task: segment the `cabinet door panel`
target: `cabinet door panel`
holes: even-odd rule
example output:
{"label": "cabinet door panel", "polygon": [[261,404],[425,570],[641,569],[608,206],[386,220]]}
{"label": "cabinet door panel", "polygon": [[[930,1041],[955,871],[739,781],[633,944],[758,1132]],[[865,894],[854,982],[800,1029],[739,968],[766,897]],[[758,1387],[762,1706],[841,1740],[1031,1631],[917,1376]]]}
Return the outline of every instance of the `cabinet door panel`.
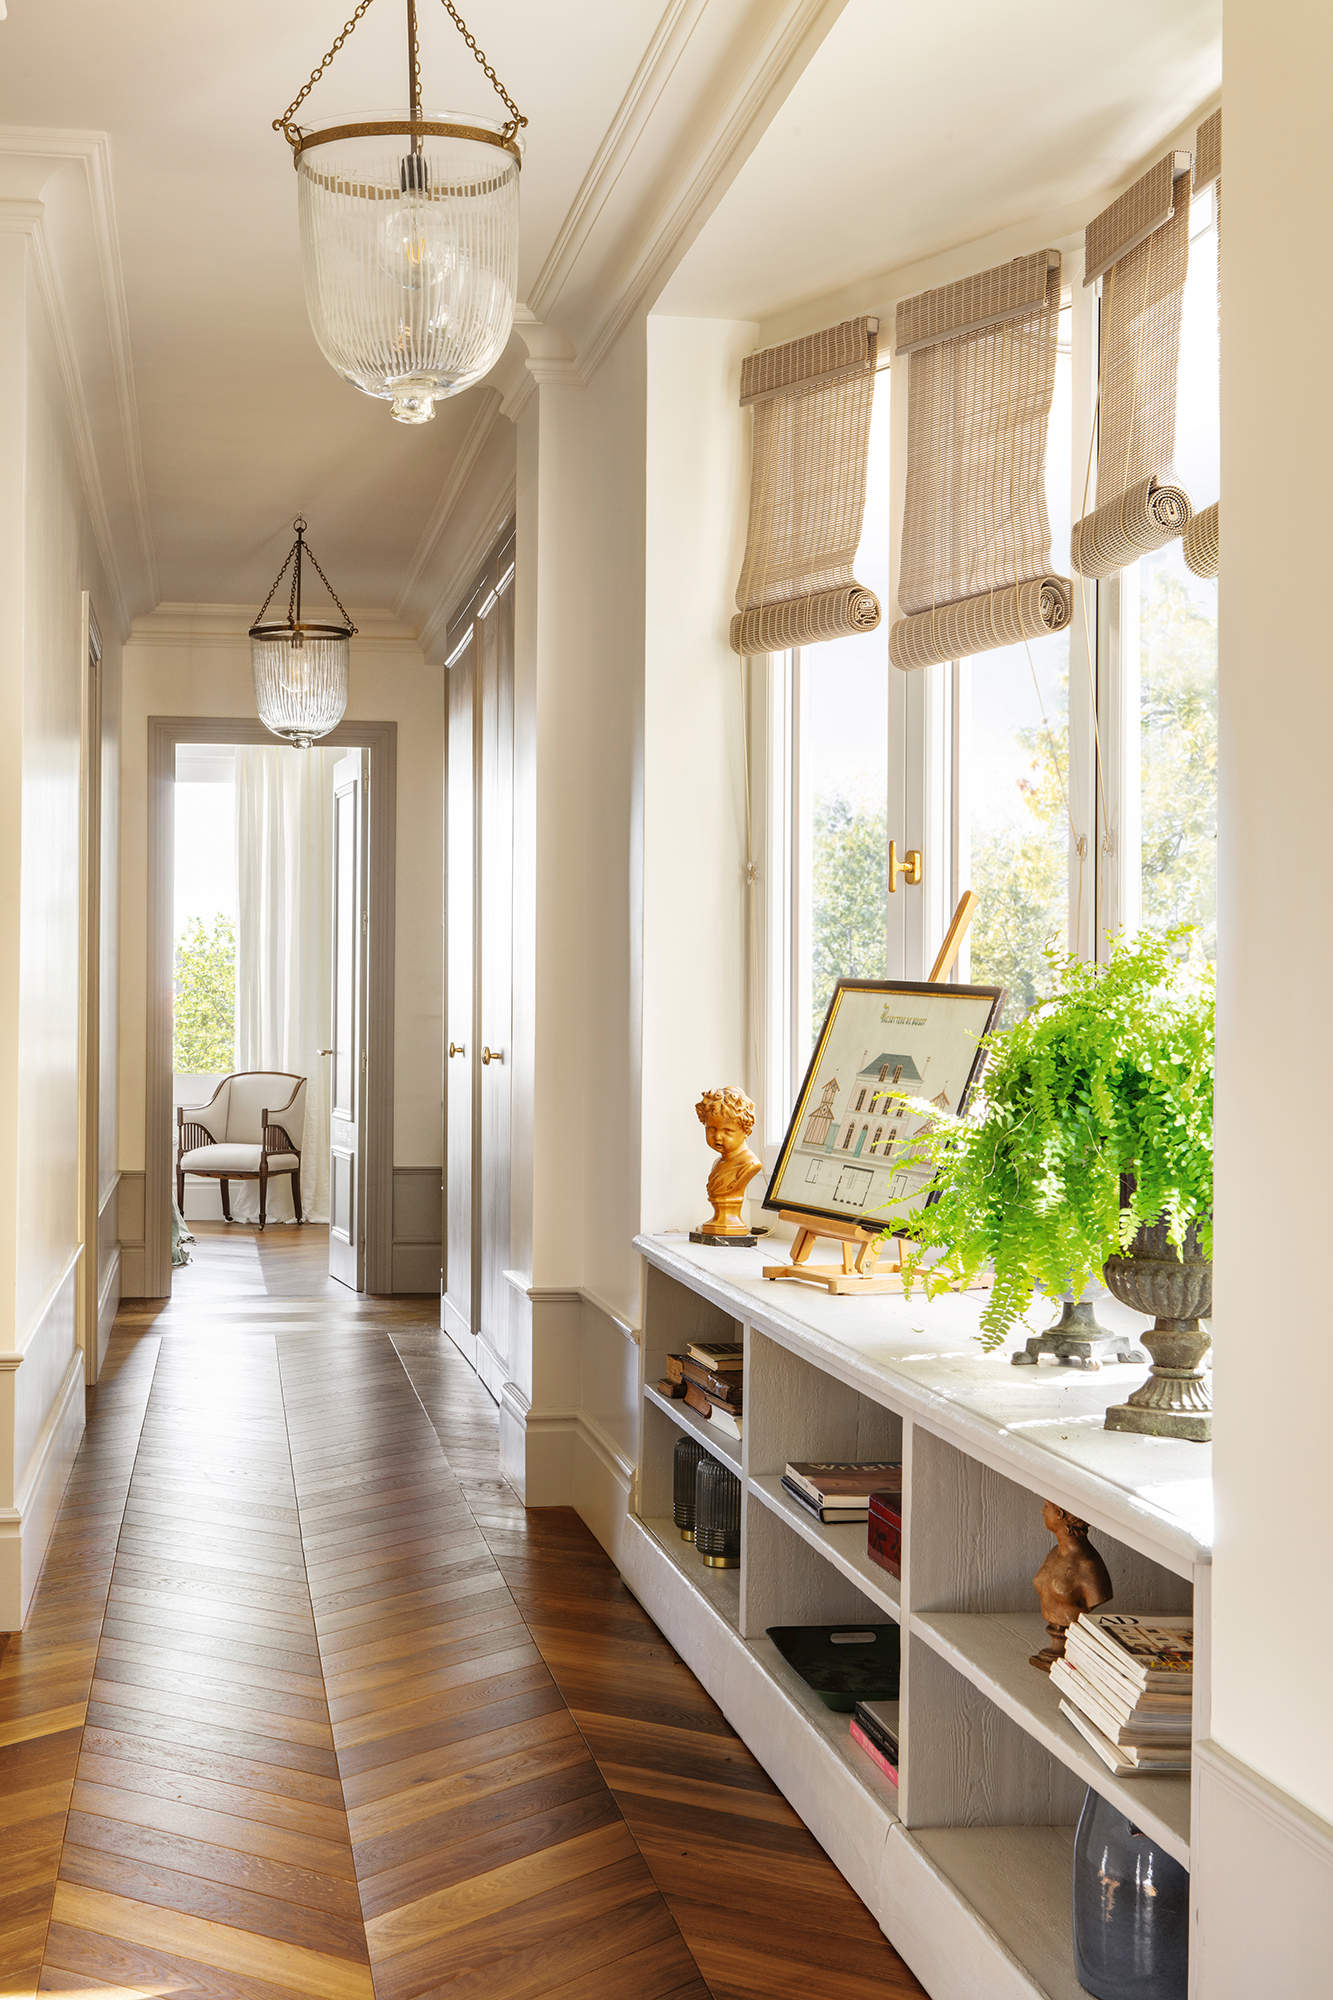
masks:
{"label": "cabinet door panel", "polygon": [[447,699],[448,721],[446,805],[445,1014],[445,1279],[441,1323],[475,1366],[476,1331],[474,1234],[475,1106],[478,1049],[474,1048],[476,810],[475,735],[473,724],[476,640],[448,672]]}

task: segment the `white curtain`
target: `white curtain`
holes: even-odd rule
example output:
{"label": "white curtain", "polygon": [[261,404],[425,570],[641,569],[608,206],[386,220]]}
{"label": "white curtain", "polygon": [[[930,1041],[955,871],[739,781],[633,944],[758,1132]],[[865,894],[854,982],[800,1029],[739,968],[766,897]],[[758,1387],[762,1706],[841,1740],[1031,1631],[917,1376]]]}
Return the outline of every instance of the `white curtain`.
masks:
{"label": "white curtain", "polygon": [[[305,1215],[312,1221],[327,1221],[329,1192],[330,1063],[318,1051],[328,1045],[331,1022],[332,936],[332,821],[333,767],[341,752],[327,748],[298,749],[278,744],[236,750],[236,821],[238,918],[237,983],[237,1069],[287,1071],[307,1077],[307,1106],[302,1154],[301,1190]],[[269,1183],[268,1220],[293,1222],[289,1179],[280,1176]],[[231,1183],[232,1213],[237,1219],[258,1219],[258,1183]]]}

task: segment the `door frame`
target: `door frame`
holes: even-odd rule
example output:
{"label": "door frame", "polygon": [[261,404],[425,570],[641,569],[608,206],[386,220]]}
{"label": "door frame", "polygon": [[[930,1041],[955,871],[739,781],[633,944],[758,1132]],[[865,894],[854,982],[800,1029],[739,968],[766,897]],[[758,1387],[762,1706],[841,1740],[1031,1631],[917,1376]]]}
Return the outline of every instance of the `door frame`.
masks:
{"label": "door frame", "polygon": [[80,1264],[77,1295],[78,1343],[83,1352],[86,1385],[95,1385],[100,1370],[99,1333],[101,1294],[101,1111],[102,1019],[103,722],[102,639],[90,592],[83,591],[81,613],[82,685],[80,816],[80,916],[79,1105],[78,1159]]}
{"label": "door frame", "polygon": [[[172,1052],[174,827],[172,811],[176,745],[193,743],[271,746],[276,740],[257,717],[150,716],[147,721],[147,959],[145,1108],[144,1297],[169,1298],[171,1290],[171,1231],[168,1211],[173,1156],[172,1111]],[[365,1099],[366,1293],[379,1296],[392,1292],[392,1268],[396,847],[396,721],[344,721],[320,740],[323,746],[367,751],[366,789],[368,857],[366,947],[369,961]],[[153,1201],[154,1186],[165,1192]]]}

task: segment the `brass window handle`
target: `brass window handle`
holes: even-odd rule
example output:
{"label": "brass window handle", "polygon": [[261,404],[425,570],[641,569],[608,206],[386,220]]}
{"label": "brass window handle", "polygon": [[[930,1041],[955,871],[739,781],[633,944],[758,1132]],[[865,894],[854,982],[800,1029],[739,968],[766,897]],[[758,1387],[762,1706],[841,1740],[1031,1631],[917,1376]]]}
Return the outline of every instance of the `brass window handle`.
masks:
{"label": "brass window handle", "polygon": [[923,878],[923,856],[919,849],[908,849],[900,861],[896,840],[890,839],[888,851],[888,886],[891,893],[896,892],[900,874],[909,886],[919,886]]}
{"label": "brass window handle", "polygon": [[494,1062],[503,1064],[504,1058],[503,1051],[498,1049],[494,1050],[484,1045],[481,1058],[483,1065],[488,1065]]}
{"label": "brass window handle", "polygon": [[332,1056],[336,1052],[331,1048],[323,1048],[316,1052],[320,1056]]}
{"label": "brass window handle", "polygon": [[448,1045],[448,1054],[450,1058],[466,1055],[465,1045],[456,1044],[451,1040]]}

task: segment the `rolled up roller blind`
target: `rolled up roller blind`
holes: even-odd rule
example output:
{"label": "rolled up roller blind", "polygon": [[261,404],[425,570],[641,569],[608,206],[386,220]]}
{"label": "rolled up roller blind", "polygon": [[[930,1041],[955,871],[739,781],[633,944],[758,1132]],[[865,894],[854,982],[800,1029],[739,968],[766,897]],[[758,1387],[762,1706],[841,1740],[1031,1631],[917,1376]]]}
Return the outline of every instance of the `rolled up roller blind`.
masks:
{"label": "rolled up roller blind", "polygon": [[[1220,557],[1220,506],[1215,501],[1192,518],[1185,530],[1183,541],[1184,560],[1193,573],[1205,579],[1218,576]],[[1220,235],[1222,115],[1219,108],[1200,127],[1196,136],[1195,188],[1199,189],[1218,182],[1218,223]],[[1220,249],[1219,245],[1219,317],[1220,313]]]}
{"label": "rolled up roller blind", "polygon": [[856,583],[853,568],[863,522],[878,321],[863,317],[746,358],[742,370],[740,402],[753,408],[751,483],[747,540],[730,632],[731,647],[743,656],[764,654],[873,629],[882,617],[877,596]]}
{"label": "rolled up roller blind", "polygon": [[1193,513],[1187,493],[1172,481],[1181,308],[1189,251],[1189,153],[1169,153],[1087,227],[1084,284],[1103,279],[1096,508],[1074,525],[1071,548],[1072,567],[1087,577],[1105,577],[1182,534]]}
{"label": "rolled up roller blind", "polygon": [[1044,250],[900,303],[895,324],[895,352],[910,354],[906,491],[898,589],[900,617],[890,629],[890,659],[904,671],[967,656],[1062,629],[1069,623],[1071,596],[1069,581],[1052,574],[1044,475],[1047,429],[1055,381],[1061,272],[1058,252]]}

